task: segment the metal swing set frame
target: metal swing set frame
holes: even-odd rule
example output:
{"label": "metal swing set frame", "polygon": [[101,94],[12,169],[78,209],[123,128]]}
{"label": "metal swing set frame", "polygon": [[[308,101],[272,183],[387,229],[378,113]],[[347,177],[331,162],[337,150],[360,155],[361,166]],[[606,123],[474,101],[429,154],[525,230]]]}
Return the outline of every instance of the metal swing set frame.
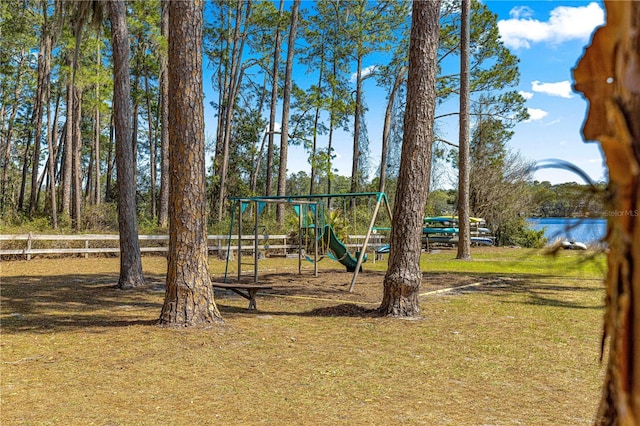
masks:
{"label": "metal swing set frame", "polygon": [[[300,209],[298,216],[298,236],[300,240],[298,246],[298,273],[302,275],[302,240],[303,218],[302,210],[303,206],[311,207],[314,215],[314,224],[318,225],[318,216],[319,206],[324,207],[324,200],[331,198],[342,198],[375,197],[376,201],[364,241],[357,257],[357,264],[350,283],[349,292],[353,292],[358,274],[364,261],[366,251],[381,205],[385,206],[390,219],[392,219],[392,214],[386,194],[382,192],[364,192],[360,193],[328,194],[299,195],[295,196],[268,196],[246,197],[229,197],[228,199],[233,202],[231,220],[229,231],[229,244],[226,256],[224,282],[227,282],[230,253],[231,237],[234,224],[234,218],[236,210],[238,211],[238,248],[237,252],[238,272],[238,282],[240,282],[242,271],[242,233],[243,211],[252,203],[254,207],[254,240],[253,245],[254,259],[253,282],[257,285],[259,278],[258,264],[259,248],[259,220],[261,212],[267,203],[292,205]],[[314,276],[318,276],[318,238],[314,238],[314,251],[313,255],[314,271]]]}

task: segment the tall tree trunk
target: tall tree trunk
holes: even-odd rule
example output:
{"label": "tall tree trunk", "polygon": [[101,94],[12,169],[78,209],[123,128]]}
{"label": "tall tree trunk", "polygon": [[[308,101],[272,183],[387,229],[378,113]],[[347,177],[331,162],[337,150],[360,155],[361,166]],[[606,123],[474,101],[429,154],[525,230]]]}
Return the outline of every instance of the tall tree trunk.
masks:
{"label": "tall tree trunk", "polygon": [[74,94],[74,87],[70,81],[66,86],[66,111],[65,134],[63,150],[62,179],[61,202],[61,213],[66,216],[70,215],[71,209],[71,193],[72,171],[72,158],[73,130],[72,128],[74,120],[73,116]]}
{"label": "tall tree trunk", "polygon": [[222,150],[222,157],[219,162],[219,186],[217,208],[217,217],[218,221],[222,221],[224,209],[224,200],[226,196],[226,183],[229,164],[229,156],[233,118],[233,114],[236,100],[240,90],[240,85],[242,78],[242,54],[246,39],[246,35],[247,27],[251,11],[251,0],[246,0],[246,7],[244,23],[244,28],[240,34],[241,16],[241,6],[242,2],[238,0],[238,6],[236,14],[236,24],[234,40],[234,45],[232,53],[231,73],[231,79],[229,87],[229,95],[227,101],[225,112],[225,126]]}
{"label": "tall tree trunk", "polygon": [[18,210],[24,211],[24,204],[26,193],[27,180],[30,164],[31,154],[30,156],[31,148],[31,143],[33,130],[32,128],[27,131],[27,142],[25,146],[23,157],[22,166],[22,173],[20,191],[18,201]]}
{"label": "tall tree trunk", "polygon": [[[351,183],[350,192],[354,193],[358,191],[359,183],[359,172],[358,168],[360,153],[360,136],[362,108],[362,55],[358,54],[357,61],[356,84],[356,93],[354,119],[354,135],[352,160]],[[355,209],[355,198],[351,198],[351,207]]]}
{"label": "tall tree trunk", "polygon": [[[97,102],[94,121],[95,123],[94,146],[93,150],[94,158],[94,185],[92,198],[92,202],[96,205],[101,205],[101,186],[100,163],[100,147],[101,125],[100,106],[101,102],[100,97],[100,83],[101,53],[99,46],[97,49],[97,60],[98,70],[97,81],[95,89],[96,100]],[[97,38],[99,38],[99,32]]]}
{"label": "tall tree trunk", "polygon": [[100,166],[100,158],[101,154],[100,151],[101,121],[100,108],[96,107],[94,115],[94,138],[92,150],[92,157],[93,167],[91,168],[92,179],[91,192],[89,195],[90,202],[95,205],[101,205],[101,193],[100,189],[101,185]]}
{"label": "tall tree trunk", "polygon": [[169,84],[170,116],[169,130],[170,170],[170,232],[169,255],[165,297],[159,323],[164,326],[188,326],[221,321],[221,317],[216,305],[208,268],[208,252],[207,247],[204,120],[202,81],[202,38],[203,0],[169,2],[170,13],[169,60]]}
{"label": "tall tree trunk", "polygon": [[388,267],[384,280],[384,289],[383,300],[379,309],[380,314],[398,317],[416,317],[420,315],[418,296],[421,279],[420,261],[423,213],[429,191],[434,115],[436,96],[436,80],[440,0],[418,1],[413,3],[410,43],[406,109],[400,171],[394,209],[391,237],[391,247]]}
{"label": "tall tree trunk", "polygon": [[640,423],[640,215],[640,119],[640,50],[638,35],[640,31],[640,2],[605,1],[607,25],[598,29],[592,37],[592,42],[574,70],[575,88],[583,93],[589,101],[588,115],[582,130],[585,140],[599,140],[606,158],[609,174],[608,220],[607,241],[609,249],[606,283],[606,305],[603,346],[608,336],[609,352],[604,386],[595,425],[636,425]]}
{"label": "tall tree trunk", "polygon": [[[266,131],[260,143],[259,149],[257,146],[258,142],[255,143],[252,153],[251,163],[253,167],[250,173],[250,191],[252,195],[256,195],[257,177],[259,173],[263,154],[264,147],[268,131]],[[261,116],[266,98],[267,91],[268,76],[266,72],[263,82],[262,90],[256,113]]]}
{"label": "tall tree trunk", "polygon": [[74,230],[80,230],[81,224],[82,202],[82,146],[81,123],[82,90],[74,85],[73,117],[71,154],[72,158],[72,222]]}
{"label": "tall tree trunk", "polygon": [[37,209],[38,180],[44,109],[49,98],[50,84],[51,56],[52,46],[54,40],[53,29],[48,18],[47,3],[45,0],[42,4],[42,11],[44,20],[41,32],[40,43],[40,52],[38,56],[37,86],[35,104],[35,109],[34,120],[32,124],[34,129],[34,145],[32,163],[31,186],[29,214],[32,218]]}
{"label": "tall tree trunk", "polygon": [[[7,136],[8,132],[5,133],[6,105],[7,96],[5,90],[3,90],[0,100],[0,123],[4,123],[0,127],[0,151],[1,155],[0,160],[0,168],[2,171],[2,181],[0,185],[0,212],[4,211],[6,192],[6,184],[5,180],[8,174],[6,169],[9,167],[10,155],[10,145]],[[14,104],[14,110],[16,109]]]}
{"label": "tall tree trunk", "polygon": [[151,96],[149,86],[149,80],[148,69],[145,69],[145,91],[147,112],[148,136],[149,142],[150,180],[151,186],[150,190],[151,202],[150,214],[154,219],[156,216],[156,160],[157,162],[156,153],[156,149],[155,134],[153,126],[153,112],[151,106]]}
{"label": "tall tree trunk", "polygon": [[[83,32],[86,19],[86,12],[81,12],[81,18],[76,21],[73,27],[73,33],[75,40],[75,47],[72,59],[71,79],[73,102],[73,119],[70,126],[71,134],[71,143],[68,147],[68,153],[71,157],[71,217],[73,227],[76,231],[80,229],[81,223],[82,201],[82,135],[81,131],[82,109],[82,101],[83,89],[77,83],[77,72],[80,66],[79,58]],[[81,10],[86,7],[79,4],[77,5]]]}
{"label": "tall tree trunk", "polygon": [[277,102],[278,96],[279,73],[279,69],[281,53],[281,42],[280,21],[282,17],[284,9],[284,0],[280,0],[278,19],[278,23],[275,29],[275,35],[272,76],[272,87],[270,109],[270,115],[268,139],[267,152],[266,179],[265,196],[271,196],[272,178],[272,173],[274,157],[274,145],[275,129]]}
{"label": "tall tree trunk", "polygon": [[112,113],[111,115],[109,129],[109,146],[107,154],[107,168],[106,172],[105,193],[105,200],[109,202],[113,201],[113,173],[115,166],[114,150],[115,144],[115,139],[114,118]]}
{"label": "tall tree trunk", "polygon": [[[327,194],[332,194],[332,179],[333,175],[332,164],[333,139],[336,122],[336,110],[334,104],[336,100],[336,81],[331,84],[332,89],[331,98],[330,116],[329,121],[329,130],[327,146],[327,164],[326,168],[327,180]],[[332,75],[337,76],[338,68],[338,59],[334,50],[332,61]],[[332,198],[327,199],[327,208],[330,212],[332,204]]]}
{"label": "tall tree trunk", "polygon": [[[220,167],[219,162],[223,155],[223,148],[225,137],[225,130],[226,126],[225,122],[229,96],[230,74],[231,62],[227,59],[222,59],[232,57],[231,50],[233,37],[231,19],[231,14],[228,12],[226,18],[227,26],[220,29],[228,36],[225,38],[221,38],[219,49],[221,53],[220,65],[221,69],[217,74],[218,104],[216,142],[213,172],[213,177],[218,176]],[[217,211],[217,197],[219,189],[219,182],[212,188],[211,205],[211,211]],[[219,6],[219,19],[220,23],[225,22],[225,7]],[[240,2],[236,2],[236,11],[240,5]],[[236,25],[236,31],[238,30]]]}
{"label": "tall tree trunk", "polygon": [[[160,55],[160,88],[161,98],[160,102],[161,114],[161,132],[160,136],[161,140],[161,158],[160,197],[159,206],[158,225],[164,229],[168,226],[169,187],[168,130],[169,113],[168,104],[168,63],[166,54]],[[161,14],[162,29],[161,29],[163,37],[168,38],[169,29],[168,0],[162,0],[162,16]]]}
{"label": "tall tree trunk", "polygon": [[57,131],[57,125],[60,96],[58,94],[56,101],[56,106],[54,116],[52,121],[50,108],[51,109],[50,101],[47,101],[47,123],[48,127],[47,136],[47,144],[49,152],[48,173],[50,184],[50,211],[53,229],[58,229],[57,208],[56,179],[56,161],[58,154],[57,150],[55,148],[55,139]]}
{"label": "tall tree trunk", "polygon": [[266,132],[263,137],[261,143],[256,160],[254,166],[253,170],[251,171],[250,180],[250,191],[252,195],[257,195],[257,181],[260,170],[264,150],[264,146],[267,140],[268,132]]}
{"label": "tall tree trunk", "polygon": [[116,153],[118,196],[118,217],[120,244],[120,273],[118,287],[124,289],[139,287],[145,284],[142,268],[138,232],[136,212],[136,188],[134,178],[134,155],[132,147],[130,96],[131,91],[130,84],[129,61],[130,52],[126,16],[126,5],[125,0],[110,0],[108,4],[112,35],[114,86],[113,108],[116,137]]}
{"label": "tall tree trunk", "polygon": [[[93,198],[94,190],[93,192],[94,166],[94,156],[95,142],[96,141],[92,140],[90,148],[89,159],[89,163],[86,169],[86,174],[84,194],[84,201],[85,205],[93,205]],[[92,117],[92,122],[93,132],[95,136],[95,113]]]}
{"label": "tall tree trunk", "polygon": [[470,214],[470,204],[469,197],[470,185],[469,140],[470,102],[469,103],[470,65],[470,7],[471,0],[461,0],[461,32],[460,41],[461,45],[460,66],[460,105],[459,128],[459,156],[458,203],[458,220],[459,234],[456,259],[471,260],[470,248],[470,226],[469,222]]}
{"label": "tall tree trunk", "polygon": [[[292,77],[293,61],[295,49],[295,42],[297,34],[298,15],[300,4],[300,0],[294,0],[291,15],[291,21],[288,42],[288,46],[283,97],[283,108],[281,134],[280,157],[280,161],[278,177],[278,187],[277,192],[278,196],[282,196],[286,195],[286,178],[288,154],[288,135],[292,81]],[[276,210],[276,220],[279,225],[284,225],[284,204],[278,203]]]}
{"label": "tall tree trunk", "polygon": [[317,88],[318,86],[318,95],[317,104],[315,109],[313,129],[313,134],[311,158],[310,188],[309,193],[311,195],[315,193],[315,185],[317,165],[317,151],[318,127],[320,116],[320,105],[322,94],[322,83],[324,78],[325,56],[324,51],[323,36],[321,44],[321,52],[320,65]]}
{"label": "tall tree trunk", "polygon": [[46,160],[44,169],[42,171],[39,176],[37,180],[36,190],[37,192],[36,201],[37,205],[39,205],[41,192],[42,185],[46,176],[47,176],[48,167],[48,163],[52,160],[48,155]]}
{"label": "tall tree trunk", "polygon": [[[8,120],[7,125],[2,144],[2,163],[0,164],[2,169],[2,181],[0,197],[0,210],[4,210],[7,202],[8,186],[9,180],[8,173],[11,167],[11,151],[13,135],[13,129],[18,109],[17,105],[14,105]],[[20,99],[22,84],[22,79],[26,55],[23,49],[21,53],[20,60],[18,64],[18,73],[15,80],[16,82],[13,94],[13,99],[16,100]],[[4,110],[6,103],[3,98],[2,107],[3,112],[0,116],[4,119],[5,115]]]}
{"label": "tall tree trunk", "polygon": [[386,183],[386,176],[387,162],[391,130],[391,125],[393,113],[393,109],[398,91],[401,85],[406,79],[407,67],[402,67],[396,76],[394,83],[390,92],[387,107],[385,113],[385,117],[383,127],[382,142],[380,171],[378,192],[384,192]]}
{"label": "tall tree trunk", "polygon": [[[333,173],[332,166],[332,158],[331,158],[333,147],[333,143],[334,127],[331,123],[330,126],[328,135],[327,150],[327,162],[326,166],[327,184],[327,194],[331,194],[332,188],[332,177]],[[328,198],[327,203],[327,209],[331,211],[332,198]],[[330,123],[334,114],[335,112],[331,111],[330,116]]]}
{"label": "tall tree trunk", "polygon": [[[138,142],[139,113],[139,82],[140,78],[139,73],[139,66],[137,63],[133,69],[134,75],[134,80],[132,90],[132,126],[131,130],[132,134],[131,139],[131,144],[133,152],[133,176],[134,182],[137,182],[137,169],[136,171],[137,164]],[[136,57],[138,56],[134,53]]]}

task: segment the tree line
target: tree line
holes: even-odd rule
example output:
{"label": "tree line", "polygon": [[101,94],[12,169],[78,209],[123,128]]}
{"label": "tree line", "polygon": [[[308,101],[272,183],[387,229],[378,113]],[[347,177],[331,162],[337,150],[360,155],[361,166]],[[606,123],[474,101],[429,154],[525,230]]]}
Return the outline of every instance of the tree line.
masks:
{"label": "tree line", "polygon": [[[411,16],[409,1],[322,0],[310,3],[275,1],[214,0],[205,4],[202,40],[205,62],[212,71],[212,81],[205,81],[216,96],[211,102],[217,112],[215,134],[207,143],[212,154],[206,182],[209,222],[218,223],[227,216],[226,195],[284,195],[297,190],[312,193],[353,192],[372,189],[393,192],[398,175],[403,132]],[[119,190],[115,122],[113,67],[115,54],[111,39],[113,28],[104,2],[48,0],[8,0],[1,3],[0,36],[4,42],[0,54],[0,163],[2,167],[0,205],[4,221],[45,217],[55,229],[60,223],[78,230],[106,204],[116,204]],[[160,0],[126,2],[126,23],[128,27],[130,84],[132,173],[137,216],[166,229],[168,221],[168,179],[167,44],[168,22]],[[483,136],[472,135],[471,147],[495,144],[504,156],[511,127],[527,116],[523,98],[514,90],[519,78],[517,59],[502,44],[497,33],[496,18],[481,2],[473,2],[470,22],[470,76],[471,114],[474,123],[488,129]],[[438,125],[459,112],[449,106],[459,93],[459,7],[453,2],[441,6],[437,66],[436,141],[434,145],[435,163],[457,155],[457,148],[444,131],[437,133]],[[339,176],[334,163],[338,130],[351,132],[352,167],[350,176]],[[308,183],[297,187],[300,175],[287,174],[288,146],[303,145],[309,161]],[[369,134],[367,102],[386,103],[382,135]],[[381,164],[372,170],[370,146],[373,138],[381,138]],[[385,100],[366,98],[374,86],[387,93]],[[284,221],[280,210],[277,222]]]}

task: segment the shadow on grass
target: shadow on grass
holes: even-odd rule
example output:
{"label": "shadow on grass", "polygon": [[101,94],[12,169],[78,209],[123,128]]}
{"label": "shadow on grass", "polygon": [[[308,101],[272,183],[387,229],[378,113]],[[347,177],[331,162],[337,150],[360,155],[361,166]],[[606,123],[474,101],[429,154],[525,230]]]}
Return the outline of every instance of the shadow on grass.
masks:
{"label": "shadow on grass", "polygon": [[[586,293],[595,294],[603,292],[603,287],[597,286],[550,284],[543,281],[550,280],[567,280],[566,277],[523,274],[517,275],[512,275],[506,276],[497,276],[476,287],[468,287],[452,290],[450,294],[476,294],[480,293],[498,297],[510,294],[523,294],[527,296],[522,301],[500,300],[501,303],[523,304],[527,305],[556,307],[573,309],[602,310],[606,307],[603,298],[600,303],[592,304],[581,303],[566,299],[567,293]],[[602,281],[599,279],[590,279],[585,281]],[[571,278],[570,281],[582,281],[576,278]]]}
{"label": "shadow on grass", "polygon": [[[40,276],[2,277],[2,329],[3,333],[45,332],[82,329],[97,333],[102,328],[156,324],[162,305],[164,294],[164,276],[146,274],[148,288],[125,291],[116,288],[118,276],[114,274],[71,274],[46,277]],[[224,297],[216,299],[222,315],[295,315],[309,317],[351,317],[366,318],[379,317],[376,309],[382,299],[383,271],[371,271],[360,274],[354,293],[349,293],[347,284],[352,275],[335,271],[322,271],[319,277],[294,274],[265,274],[260,280],[273,285],[273,290],[263,292],[263,296],[291,297],[291,305],[297,303],[295,297],[301,297],[316,305],[301,312],[297,309],[288,310],[285,301],[284,308],[272,311],[249,311],[243,306],[227,305]],[[586,285],[582,285],[573,277],[566,285],[561,282],[563,277],[535,274],[495,274],[459,272],[426,273],[423,276],[422,294],[436,293],[445,289],[447,295],[484,294],[495,296],[496,302],[541,305],[575,309],[603,309],[604,304],[587,304],[574,301],[563,296],[571,292],[602,292],[602,287],[595,284],[593,280],[585,280]],[[507,296],[515,293],[529,295],[519,302]],[[260,309],[261,302],[259,294],[257,303]]]}
{"label": "shadow on grass", "polygon": [[[147,314],[152,310],[159,314],[162,304],[161,295],[165,292],[152,285],[142,290],[126,291],[117,289],[118,275],[108,275],[72,274],[74,275],[2,277],[2,332],[7,333],[69,330],[108,327],[124,327],[138,325],[151,325],[157,322],[158,317],[151,317]],[[154,282],[164,278],[157,276],[147,275],[147,282]]]}

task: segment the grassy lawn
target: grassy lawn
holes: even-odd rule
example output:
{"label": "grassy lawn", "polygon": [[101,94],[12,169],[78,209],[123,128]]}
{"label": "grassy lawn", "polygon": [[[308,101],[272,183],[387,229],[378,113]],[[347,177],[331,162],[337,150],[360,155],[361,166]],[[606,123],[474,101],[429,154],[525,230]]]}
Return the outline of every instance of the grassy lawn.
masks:
{"label": "grassy lawn", "polygon": [[[473,249],[474,261],[454,261],[455,251],[423,255],[422,320],[410,321],[371,317],[365,309],[378,306],[386,262],[367,263],[352,294],[346,290],[351,276],[337,269],[335,261],[323,260],[318,278],[306,271],[298,276],[296,260],[272,259],[260,260],[261,276],[275,286],[272,292],[258,296],[258,311],[248,312],[246,300],[225,292],[215,293],[226,324],[191,330],[168,330],[154,326],[161,309],[166,259],[146,256],[143,261],[149,289],[124,292],[116,289],[119,259],[39,259],[1,263],[1,398],[0,425],[23,425],[296,424],[556,425],[591,424],[596,410],[605,368],[599,363],[603,308],[604,256],[577,252],[559,252],[554,258],[526,249]],[[224,263],[212,258],[209,265],[214,275],[224,271]]]}

